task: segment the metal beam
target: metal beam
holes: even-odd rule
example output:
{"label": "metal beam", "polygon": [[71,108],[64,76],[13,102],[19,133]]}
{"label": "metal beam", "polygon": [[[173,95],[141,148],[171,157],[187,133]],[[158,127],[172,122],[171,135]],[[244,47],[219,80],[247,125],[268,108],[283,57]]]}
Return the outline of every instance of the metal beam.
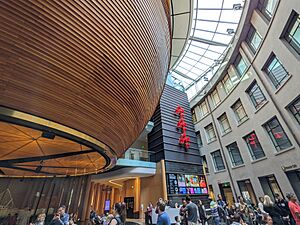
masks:
{"label": "metal beam", "polygon": [[207,44],[217,46],[227,47],[228,45],[226,44],[214,41],[201,38],[197,37],[190,37],[189,40],[191,40]]}
{"label": "metal beam", "polygon": [[72,156],[91,153],[96,152],[98,151],[92,149],[90,150],[82,151],[70,152],[58,154],[44,156],[30,157],[21,158],[6,160],[0,160],[0,167],[3,167],[11,165],[17,163],[32,162],[39,161],[43,161],[53,159],[62,158]]}
{"label": "metal beam", "polygon": [[41,173],[51,175],[64,175],[66,174],[61,174],[48,172],[42,171],[38,171],[31,169],[21,167],[13,166],[1,166],[0,164],[0,167],[11,169],[19,170],[29,172],[37,173]]}
{"label": "metal beam", "polygon": [[196,80],[188,76],[183,73],[176,70],[173,70],[175,73],[185,78],[193,81],[194,83],[195,81]]}

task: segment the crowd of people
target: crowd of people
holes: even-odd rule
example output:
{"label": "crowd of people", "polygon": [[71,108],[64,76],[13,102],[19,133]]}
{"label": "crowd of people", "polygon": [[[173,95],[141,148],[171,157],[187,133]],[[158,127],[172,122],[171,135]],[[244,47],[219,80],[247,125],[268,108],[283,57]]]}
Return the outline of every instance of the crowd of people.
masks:
{"label": "crowd of people", "polygon": [[[209,198],[209,207],[207,210],[200,199],[195,203],[192,202],[190,197],[183,198],[181,205],[175,203],[175,208],[179,208],[179,215],[175,216],[176,225],[196,225],[200,223],[203,225],[209,224],[218,225],[300,225],[300,207],[294,194],[287,194],[287,200],[278,194],[275,194],[275,199],[274,203],[268,195],[259,198],[259,203],[255,205],[248,199],[245,201],[243,197],[239,196],[237,202],[229,206],[223,199],[221,195],[218,195],[217,202]],[[166,212],[169,202],[159,199],[155,207],[150,202],[147,208],[146,217],[146,224],[152,225],[152,214],[154,210],[158,214],[157,225],[170,225],[171,221],[169,216]]]}
{"label": "crowd of people", "polygon": [[115,203],[113,207],[112,214],[107,213],[102,215],[97,215],[97,213],[92,209],[91,208],[90,215],[90,223],[93,225],[124,225],[126,220],[126,205],[123,201],[123,203]]}
{"label": "crowd of people", "polygon": [[[49,224],[52,225],[76,225],[76,222],[78,219],[76,214],[68,214],[66,211],[66,207],[65,205],[61,205],[58,209],[56,213],[54,213],[54,215],[52,219]],[[46,214],[43,212],[39,214],[38,215],[34,221],[29,224],[31,225],[45,225],[46,223]]]}
{"label": "crowd of people", "polygon": [[[230,206],[223,200],[221,195],[219,195],[216,201],[209,199],[209,207],[206,208],[200,199],[194,203],[189,195],[183,198],[181,204],[175,203],[173,207],[178,208],[178,215],[175,215],[175,225],[196,225],[201,223],[203,225],[211,224],[216,225],[300,225],[300,207],[294,194],[287,194],[285,200],[280,194],[275,194],[275,201],[273,202],[270,196],[266,195],[264,197],[260,197],[257,205],[252,205],[248,198],[246,202],[242,196],[238,197],[238,202],[231,204]],[[97,215],[95,211],[91,209],[89,222],[93,225],[124,225],[126,221],[126,207],[125,203],[115,203],[111,214],[107,213],[103,215]],[[155,207],[149,202],[146,213],[146,225],[153,225],[152,216],[154,212],[158,215],[156,225],[171,225],[171,220],[169,215],[166,211],[167,207],[170,207],[170,202],[165,201],[160,198]],[[74,225],[77,220],[76,215],[66,213],[66,208],[63,204],[54,215],[53,219],[51,220],[50,225]],[[36,219],[31,225],[44,225],[46,216],[44,213],[40,213]],[[8,221],[7,225],[11,225],[11,221]]]}

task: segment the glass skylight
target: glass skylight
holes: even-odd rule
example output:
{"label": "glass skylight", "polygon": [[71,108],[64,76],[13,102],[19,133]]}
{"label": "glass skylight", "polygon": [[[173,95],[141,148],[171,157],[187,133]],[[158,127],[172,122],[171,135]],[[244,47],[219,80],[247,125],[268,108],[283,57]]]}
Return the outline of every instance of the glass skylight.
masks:
{"label": "glass skylight", "polygon": [[175,81],[183,86],[189,97],[194,96],[211,78],[220,66],[236,31],[242,12],[243,0],[193,0],[193,20],[191,24],[191,30],[190,35],[182,55],[175,65],[170,69],[170,74]]}

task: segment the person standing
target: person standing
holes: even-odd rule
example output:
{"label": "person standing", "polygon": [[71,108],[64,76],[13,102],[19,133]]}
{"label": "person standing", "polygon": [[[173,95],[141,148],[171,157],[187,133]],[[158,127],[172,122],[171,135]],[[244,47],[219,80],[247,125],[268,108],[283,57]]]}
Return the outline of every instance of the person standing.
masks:
{"label": "person standing", "polygon": [[213,221],[214,225],[220,225],[220,218],[218,210],[218,204],[210,198],[209,197],[210,203],[211,214]]}
{"label": "person standing", "polygon": [[[292,217],[288,204],[288,201],[283,198],[282,197],[282,196],[277,193],[274,194],[275,198],[275,204],[281,209],[283,216],[287,218]],[[285,225],[289,225],[289,220],[286,219],[284,220],[283,221]],[[292,224],[294,224],[293,222]]]}
{"label": "person standing", "polygon": [[181,217],[181,225],[186,225],[188,224],[187,219],[187,215],[185,210],[187,203],[185,199],[183,197],[182,202],[182,206],[180,208],[179,214]]}
{"label": "person standing", "polygon": [[165,212],[166,204],[163,202],[158,202],[157,205],[157,209],[158,215],[157,224],[155,225],[171,225],[171,223],[169,215]]}
{"label": "person standing", "polygon": [[113,210],[113,217],[111,221],[110,220],[109,225],[124,225],[125,223],[125,218],[122,217],[124,209],[123,204],[124,203],[115,203]]}
{"label": "person standing", "polygon": [[250,214],[250,209],[249,209],[247,204],[244,201],[243,197],[241,196],[238,197],[239,202],[239,206],[238,211],[240,212],[242,220],[246,223],[251,225],[253,224],[252,221]]}
{"label": "person standing", "polygon": [[283,213],[279,207],[271,201],[271,198],[267,195],[265,195],[264,198],[264,207],[265,212],[267,212],[272,219],[274,225],[284,225],[282,215],[283,217]]}
{"label": "person standing", "polygon": [[198,213],[198,209],[197,205],[192,202],[190,196],[186,196],[186,200],[187,204],[186,207],[184,211],[187,212],[187,217],[188,225],[197,225],[198,220],[199,218]]}
{"label": "person standing", "polygon": [[147,223],[151,225],[152,225],[152,214],[153,206],[151,202],[149,202],[147,209]]}
{"label": "person standing", "polygon": [[293,194],[287,194],[287,197],[289,201],[288,204],[290,210],[293,217],[295,221],[296,225],[300,225],[300,207],[298,203],[297,202],[296,196]]}
{"label": "person standing", "polygon": [[224,220],[224,222],[228,223],[227,222],[227,218],[228,214],[227,203],[222,199],[222,195],[220,194],[218,194],[217,205],[218,203],[219,209],[219,214],[220,218]]}
{"label": "person standing", "polygon": [[198,207],[200,220],[202,224],[202,225],[206,225],[205,224],[207,220],[207,216],[205,206],[203,205],[201,200],[198,200],[197,207]]}

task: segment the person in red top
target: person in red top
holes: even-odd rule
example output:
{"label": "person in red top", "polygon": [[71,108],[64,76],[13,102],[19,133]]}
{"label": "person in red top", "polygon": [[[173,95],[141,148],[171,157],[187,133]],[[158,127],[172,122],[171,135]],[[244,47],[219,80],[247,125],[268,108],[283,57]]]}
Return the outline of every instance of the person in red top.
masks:
{"label": "person in red top", "polygon": [[296,225],[300,225],[300,207],[298,203],[296,202],[297,200],[295,195],[293,194],[287,194],[287,197],[289,201],[288,204],[289,207],[292,215],[296,223]]}

